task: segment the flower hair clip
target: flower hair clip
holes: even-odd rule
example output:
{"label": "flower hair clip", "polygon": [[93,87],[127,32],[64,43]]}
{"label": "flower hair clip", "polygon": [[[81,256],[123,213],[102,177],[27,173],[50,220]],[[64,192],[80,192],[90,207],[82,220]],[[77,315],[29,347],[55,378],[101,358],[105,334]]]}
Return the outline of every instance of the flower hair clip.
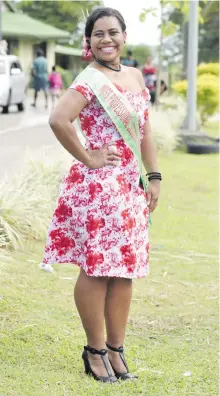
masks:
{"label": "flower hair clip", "polygon": [[91,49],[91,48],[88,41],[90,40],[86,37],[84,37],[83,42],[83,48],[82,59],[86,61],[88,61],[92,60],[93,55]]}
{"label": "flower hair clip", "polygon": [[[83,42],[82,59],[83,60],[88,62],[92,60],[93,58],[93,56],[90,45],[89,44],[89,38],[85,36],[84,35]],[[89,14],[89,13],[88,9],[83,10],[82,8],[81,10],[82,14],[82,18],[78,18],[81,24],[84,25],[85,25],[86,19],[88,18]]]}

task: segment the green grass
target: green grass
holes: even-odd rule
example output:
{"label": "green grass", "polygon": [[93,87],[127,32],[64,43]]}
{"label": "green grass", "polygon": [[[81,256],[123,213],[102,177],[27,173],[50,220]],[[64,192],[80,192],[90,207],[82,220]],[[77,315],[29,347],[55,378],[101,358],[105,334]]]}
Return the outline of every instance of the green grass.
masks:
{"label": "green grass", "polygon": [[[98,383],[83,374],[81,354],[85,339],[73,300],[73,290],[78,271],[74,266],[55,265],[56,273],[49,274],[39,270],[38,264],[41,260],[43,247],[40,243],[29,243],[25,252],[14,253],[14,262],[5,264],[5,270],[2,274],[0,294],[0,353],[1,367],[0,396],[59,396],[110,395],[117,396],[132,395],[165,396],[163,395],[188,396],[194,395],[203,396],[218,395],[217,381],[218,319],[217,315],[218,289],[218,269],[217,265],[218,247],[217,234],[218,227],[217,214],[218,200],[217,169],[217,155],[195,156],[177,152],[168,157],[160,159],[160,167],[164,177],[160,205],[153,216],[153,225],[150,230],[152,243],[151,256],[151,274],[147,278],[134,281],[134,291],[125,347],[130,369],[139,375],[139,381],[106,385]],[[191,372],[191,376],[183,376],[187,372]]]}

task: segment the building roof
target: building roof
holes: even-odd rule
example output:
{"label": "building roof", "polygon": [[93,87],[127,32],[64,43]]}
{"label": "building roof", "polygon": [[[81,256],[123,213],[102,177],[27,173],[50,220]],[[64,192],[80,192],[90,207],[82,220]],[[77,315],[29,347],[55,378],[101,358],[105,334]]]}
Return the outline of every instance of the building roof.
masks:
{"label": "building roof", "polygon": [[32,18],[26,14],[15,12],[6,11],[2,13],[2,28],[3,38],[12,37],[22,37],[40,39],[67,39],[70,37],[70,33],[66,31],[59,29]]}
{"label": "building roof", "polygon": [[61,54],[77,56],[82,56],[82,49],[72,48],[74,47],[68,47],[60,45],[56,45],[55,48],[55,52]]}
{"label": "building roof", "polygon": [[3,7],[5,4],[6,8],[7,9],[13,12],[16,12],[16,7],[10,2],[12,1],[3,1]]}

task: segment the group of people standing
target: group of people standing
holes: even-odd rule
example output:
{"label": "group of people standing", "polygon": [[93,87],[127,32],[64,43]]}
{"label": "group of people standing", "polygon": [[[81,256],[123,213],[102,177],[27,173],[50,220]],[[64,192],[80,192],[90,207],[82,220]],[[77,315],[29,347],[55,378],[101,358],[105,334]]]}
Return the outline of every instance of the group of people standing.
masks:
{"label": "group of people standing", "polygon": [[62,78],[60,73],[56,71],[56,67],[55,64],[52,68],[52,72],[48,74],[48,65],[47,60],[42,49],[37,49],[37,56],[33,63],[32,68],[32,73],[34,93],[34,101],[32,105],[34,107],[36,107],[37,99],[39,91],[43,90],[45,99],[45,108],[49,107],[48,106],[48,90],[51,96],[52,102],[52,106],[54,106],[56,99],[60,98],[61,89],[63,88],[63,83]]}

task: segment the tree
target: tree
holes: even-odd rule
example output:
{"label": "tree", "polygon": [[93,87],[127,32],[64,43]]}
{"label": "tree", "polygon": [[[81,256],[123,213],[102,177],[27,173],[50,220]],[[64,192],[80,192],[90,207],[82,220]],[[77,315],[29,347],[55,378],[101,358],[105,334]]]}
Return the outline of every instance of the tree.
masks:
{"label": "tree", "polygon": [[199,62],[218,62],[219,58],[219,1],[209,1],[205,6],[204,4],[202,12],[204,20],[204,24],[200,25],[199,44]]}
{"label": "tree", "polygon": [[87,14],[91,12],[93,8],[102,4],[102,2],[98,0],[78,1],[74,1],[72,0],[68,1],[62,0],[50,1],[24,0],[17,4],[18,8],[30,16],[60,29],[66,30],[72,34],[73,41],[76,42],[82,39],[79,29],[79,23],[84,19]]}
{"label": "tree", "polygon": [[[219,1],[199,1],[199,22],[200,20],[199,29],[199,63],[204,62],[209,62],[218,61],[219,55]],[[179,54],[182,54],[183,66],[183,74],[186,75],[187,63],[187,54],[188,34],[188,30],[187,13],[186,15],[187,8],[183,9],[175,6],[170,14],[170,20],[176,24],[179,28],[179,32],[178,37],[179,45],[176,47],[179,48]]]}

